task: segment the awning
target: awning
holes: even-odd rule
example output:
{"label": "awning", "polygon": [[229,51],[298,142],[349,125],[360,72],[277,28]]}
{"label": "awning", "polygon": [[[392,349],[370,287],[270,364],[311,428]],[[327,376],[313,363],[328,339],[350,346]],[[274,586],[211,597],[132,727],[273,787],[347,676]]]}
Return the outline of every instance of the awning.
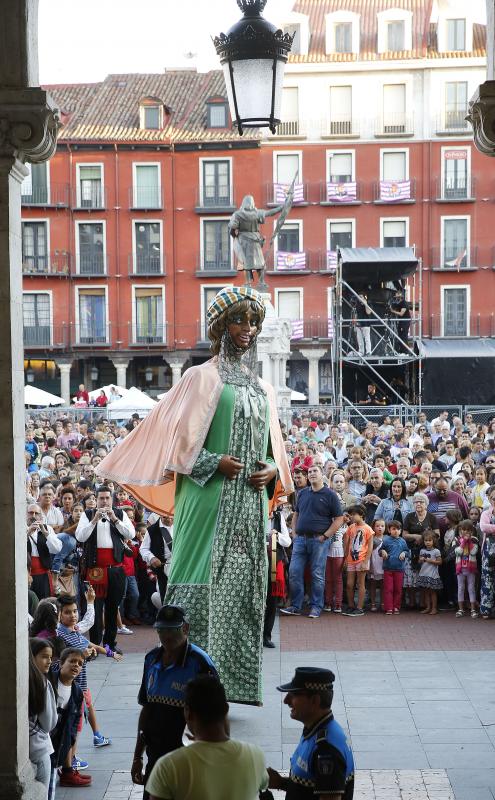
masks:
{"label": "awning", "polygon": [[423,339],[419,344],[419,349],[420,357],[424,359],[467,358],[471,359],[488,357],[495,358],[495,338],[447,338]]}
{"label": "awning", "polygon": [[386,281],[396,281],[414,273],[418,265],[418,259],[412,247],[387,248],[339,248],[340,257],[342,264],[342,276],[344,280],[352,284],[373,282],[380,283]]}

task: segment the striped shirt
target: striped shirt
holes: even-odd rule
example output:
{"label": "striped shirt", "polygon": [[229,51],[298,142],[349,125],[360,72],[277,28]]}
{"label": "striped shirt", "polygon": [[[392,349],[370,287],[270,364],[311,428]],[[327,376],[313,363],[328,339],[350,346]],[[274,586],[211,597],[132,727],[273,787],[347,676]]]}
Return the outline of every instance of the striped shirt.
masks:
{"label": "striped shirt", "polygon": [[[57,625],[57,634],[64,642],[67,647],[72,647],[85,650],[89,647],[90,641],[81,633],[88,631],[92,626],[94,622],[94,604],[88,604],[86,613],[81,621],[74,629],[70,629],[60,623]],[[87,667],[85,662],[80,674],[75,680],[84,692],[88,687],[87,676]]]}

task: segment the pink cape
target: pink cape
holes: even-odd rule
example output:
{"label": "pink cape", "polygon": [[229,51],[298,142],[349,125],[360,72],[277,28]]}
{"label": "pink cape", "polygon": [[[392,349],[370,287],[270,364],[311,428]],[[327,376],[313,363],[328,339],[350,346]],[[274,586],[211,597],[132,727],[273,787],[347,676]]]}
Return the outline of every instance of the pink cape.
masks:
{"label": "pink cape", "polygon": [[[175,493],[175,473],[190,475],[208,433],[223,387],[214,358],[199,366],[191,367],[142,422],[98,465],[96,472],[102,478],[108,478],[123,486],[147,508],[161,514],[173,512]],[[266,393],[269,405],[269,422],[272,451],[284,491],[289,494],[294,489],[278,418],[274,391],[271,385],[259,380]]]}

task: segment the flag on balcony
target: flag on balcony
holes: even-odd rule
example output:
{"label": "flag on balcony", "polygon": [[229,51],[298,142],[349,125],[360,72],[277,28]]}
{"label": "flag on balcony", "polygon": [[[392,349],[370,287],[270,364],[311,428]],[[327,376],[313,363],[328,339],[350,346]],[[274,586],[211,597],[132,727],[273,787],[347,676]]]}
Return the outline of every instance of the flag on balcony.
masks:
{"label": "flag on balcony", "polygon": [[292,320],[292,329],[291,340],[296,340],[304,338],[303,320]]}
{"label": "flag on balcony", "polygon": [[[274,183],[274,202],[280,204],[285,202],[288,192],[290,188],[290,184],[286,184]],[[293,205],[305,201],[304,194],[304,184],[300,183],[295,183],[294,186]]]}
{"label": "flag on balcony", "polygon": [[332,272],[336,270],[337,266],[337,252],[335,251],[327,251],[327,270]]}
{"label": "flag on balcony", "polygon": [[306,253],[304,252],[297,253],[278,251],[277,254],[277,270],[302,270],[306,269]]}
{"label": "flag on balcony", "polygon": [[343,182],[343,183],[327,182],[327,202],[351,202],[357,200],[357,186],[356,182]]}
{"label": "flag on balcony", "polygon": [[333,338],[335,330],[334,329],[334,322],[332,318],[328,318],[328,329],[327,334],[329,339]]}
{"label": "flag on balcony", "polygon": [[405,180],[403,181],[380,181],[380,200],[384,202],[393,202],[411,199],[411,180]]}
{"label": "flag on balcony", "polygon": [[446,266],[451,267],[455,267],[459,271],[463,263],[463,262],[467,255],[467,250],[465,249],[459,253],[456,258],[450,261],[446,261]]}

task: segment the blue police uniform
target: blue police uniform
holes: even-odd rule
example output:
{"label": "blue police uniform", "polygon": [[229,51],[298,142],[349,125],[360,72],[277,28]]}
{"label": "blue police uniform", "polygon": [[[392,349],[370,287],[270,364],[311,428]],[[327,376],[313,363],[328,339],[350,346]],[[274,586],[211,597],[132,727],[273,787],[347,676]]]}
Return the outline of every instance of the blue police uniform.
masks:
{"label": "blue police uniform", "polygon": [[354,763],[351,748],[345,733],[340,725],[334,719],[331,711],[310,729],[304,730],[299,743],[291,759],[291,765],[286,794],[286,800],[305,800],[323,794],[340,794],[343,800],[352,800],[354,789]]}
{"label": "blue police uniform", "polygon": [[184,695],[186,683],[201,674],[207,674],[218,677],[217,671],[213,662],[206,652],[193,644],[186,642],[183,653],[176,663],[166,666],[162,662],[163,648],[159,646],[146,654],[145,658],[142,681],[138,696],[138,702],[146,708],[146,716],[142,726],[142,731],[146,745],[147,763],[145,777],[147,779],[156,760],[163,755],[182,746],[182,737],[185,729],[184,706]]}

